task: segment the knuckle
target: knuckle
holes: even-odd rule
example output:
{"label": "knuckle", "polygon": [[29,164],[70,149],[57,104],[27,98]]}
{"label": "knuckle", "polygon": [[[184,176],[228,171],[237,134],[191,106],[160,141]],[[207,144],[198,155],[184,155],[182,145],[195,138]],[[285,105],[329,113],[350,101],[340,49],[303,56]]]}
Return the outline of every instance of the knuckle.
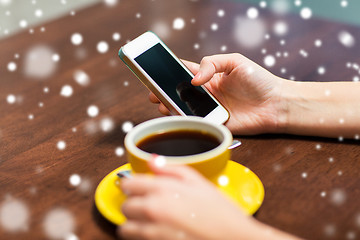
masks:
{"label": "knuckle", "polygon": [[159,214],[161,211],[158,206],[157,204],[153,204],[153,202],[149,200],[144,204],[144,206],[143,213],[146,218],[152,220],[157,220],[159,218]]}
{"label": "knuckle", "polygon": [[210,56],[206,56],[202,58],[201,63],[207,63],[211,62],[211,57]]}
{"label": "knuckle", "polygon": [[243,55],[239,53],[231,53],[230,56],[231,57],[238,60],[244,57],[243,56]]}

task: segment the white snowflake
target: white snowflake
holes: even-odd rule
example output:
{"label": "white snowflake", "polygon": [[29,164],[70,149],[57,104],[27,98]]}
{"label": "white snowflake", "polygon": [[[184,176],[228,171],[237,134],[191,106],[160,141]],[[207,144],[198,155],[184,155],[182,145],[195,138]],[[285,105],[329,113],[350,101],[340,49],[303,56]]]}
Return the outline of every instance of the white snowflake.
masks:
{"label": "white snowflake", "polygon": [[265,55],[264,62],[264,63],[266,67],[272,67],[276,64],[276,60],[274,56],[272,55],[267,55],[266,57]]}
{"label": "white snowflake", "polygon": [[78,236],[73,233],[69,233],[67,236],[66,235],[64,240],[79,240],[79,238],[77,237]]}
{"label": "white snowflake", "polygon": [[48,93],[49,92],[49,88],[48,87],[44,87],[43,90],[44,93]]}
{"label": "white snowflake", "polygon": [[160,168],[165,166],[167,162],[167,159],[163,156],[157,156],[155,159],[155,165]]}
{"label": "white snowflake", "polygon": [[69,210],[62,208],[57,208],[50,210],[46,215],[44,219],[43,226],[46,236],[52,239],[65,239],[73,233],[75,229],[75,220],[73,215]]}
{"label": "white snowflake", "polygon": [[279,15],[283,15],[288,13],[290,9],[290,1],[286,0],[273,0],[271,3],[271,9],[274,13]]}
{"label": "white snowflake", "polygon": [[104,0],[105,4],[110,7],[115,6],[118,2],[118,0]]}
{"label": "white snowflake", "polygon": [[100,53],[106,53],[108,51],[109,47],[108,43],[104,41],[100,41],[97,45],[97,51]]}
{"label": "white snowflake", "polygon": [[330,198],[330,202],[335,205],[339,206],[344,204],[347,198],[346,193],[343,189],[335,189],[331,191],[329,196]]}
{"label": "white snowflake", "polygon": [[118,41],[122,38],[121,37],[120,33],[116,32],[114,33],[113,33],[112,37],[114,41]]}
{"label": "white snowflake", "polygon": [[153,32],[154,32],[160,37],[163,39],[165,39],[169,38],[170,34],[170,30],[168,25],[167,22],[161,21],[158,21],[154,22],[151,28]]}
{"label": "white snowflake", "polygon": [[9,94],[6,99],[9,104],[14,104],[16,102],[16,98],[15,95],[11,94]]}
{"label": "white snowflake", "polygon": [[100,129],[104,132],[109,132],[113,130],[115,125],[113,120],[109,117],[107,117],[100,120]]}
{"label": "white snowflake", "polygon": [[349,32],[345,31],[341,31],[338,36],[338,39],[342,45],[348,48],[350,48],[354,46],[355,44],[355,39]]}
{"label": "white snowflake", "polygon": [[17,68],[17,64],[14,62],[9,62],[7,66],[7,68],[10,72],[14,72]]}
{"label": "white snowflake", "polygon": [[213,31],[217,31],[218,29],[218,24],[217,23],[213,23],[212,25],[211,23],[211,30]]}
{"label": "white snowflake", "polygon": [[310,8],[306,7],[302,8],[300,12],[300,16],[304,19],[310,19],[312,16],[312,10]]}
{"label": "white snowflake", "polygon": [[58,62],[60,59],[60,55],[56,53],[52,55],[52,59],[54,62]]}
{"label": "white snowflake", "polygon": [[183,18],[176,18],[175,20],[174,18],[173,25],[173,29],[178,30],[180,30],[184,28],[185,26],[185,22]]}
{"label": "white snowflake", "polygon": [[99,113],[99,108],[97,106],[93,105],[92,105],[88,107],[87,112],[90,117],[96,117]]}
{"label": "white snowflake", "polygon": [[30,213],[29,215],[29,210],[25,203],[18,199],[13,198],[9,195],[5,201],[1,203],[0,208],[0,224],[3,229],[10,232],[26,231],[28,228]]}
{"label": "white snowflake", "polygon": [[95,134],[98,130],[98,123],[97,125],[95,121],[87,121],[84,127],[85,132],[88,134]]}
{"label": "white snowflake", "polygon": [[324,66],[319,66],[321,67],[318,67],[317,71],[319,75],[321,75],[325,74],[326,70]]}
{"label": "white snowflake", "polygon": [[75,187],[80,185],[81,181],[81,179],[80,175],[76,174],[72,174],[69,179],[70,184]]}
{"label": "white snowflake", "polygon": [[265,23],[259,18],[255,19],[251,19],[242,17],[239,17],[235,18],[235,23],[233,32],[235,40],[238,43],[242,46],[250,49],[258,47],[263,43],[265,34],[267,30],[267,27]]}
{"label": "white snowflake", "polygon": [[225,11],[223,9],[219,9],[217,12],[217,15],[220,17],[224,17],[225,15]]}
{"label": "white snowflake", "polygon": [[131,121],[127,121],[123,123],[122,128],[123,132],[127,133],[128,132],[133,128],[133,123],[129,122]]}
{"label": "white snowflake", "polygon": [[4,6],[10,5],[12,2],[12,0],[0,0],[0,4]]}
{"label": "white snowflake", "polygon": [[34,15],[35,13],[35,16],[39,18],[43,16],[43,11],[40,9],[36,9]]}
{"label": "white snowflake", "polygon": [[123,156],[125,152],[123,147],[117,147],[115,150],[115,155],[119,157]]}
{"label": "white snowflake", "polygon": [[21,21],[20,19],[19,26],[22,28],[26,28],[28,26],[28,22],[26,20],[22,19]]}
{"label": "white snowflake", "polygon": [[92,184],[90,180],[86,178],[82,178],[81,181],[80,185],[78,186],[78,190],[82,193],[86,194],[90,193],[92,188]]}
{"label": "white snowflake", "polygon": [[59,150],[64,150],[66,148],[66,144],[65,141],[61,140],[59,142],[58,140],[57,147]]}
{"label": "white snowflake", "polygon": [[324,233],[327,237],[331,237],[335,235],[336,231],[336,227],[334,225],[330,224],[329,224],[325,226],[324,229]]}
{"label": "white snowflake", "polygon": [[348,231],[346,234],[346,239],[347,239],[351,240],[356,239],[356,233],[353,231]]}
{"label": "white snowflake", "polygon": [[24,59],[24,71],[25,75],[31,78],[38,79],[44,79],[50,77],[54,73],[57,68],[57,64],[53,59],[55,53],[54,53],[53,49],[48,46],[44,45],[37,45],[30,48],[26,53]]}
{"label": "white snowflake", "polygon": [[295,6],[301,6],[302,2],[301,0],[295,0],[294,2]]}
{"label": "white snowflake", "polygon": [[89,85],[90,81],[90,78],[86,72],[81,70],[78,70],[74,72],[73,76],[75,80],[78,84],[82,86],[86,86]]}
{"label": "white snowflake", "polygon": [[229,178],[226,176],[225,175],[221,175],[218,179],[217,181],[220,186],[227,186],[229,183]]}
{"label": "white snowflake", "polygon": [[286,22],[282,21],[278,21],[274,24],[273,29],[274,33],[278,36],[283,36],[287,34],[288,32],[288,24]]}
{"label": "white snowflake", "polygon": [[72,96],[73,92],[73,88],[69,85],[65,85],[61,88],[60,95],[64,97],[68,97]]}
{"label": "white snowflake", "polygon": [[309,54],[308,53],[308,52],[303,49],[300,49],[299,51],[300,55],[301,55],[305,58],[307,58]]}
{"label": "white snowflake", "polygon": [[342,0],[340,3],[341,7],[347,7],[348,5],[348,1],[346,0]]}
{"label": "white snowflake", "polygon": [[72,33],[71,40],[72,44],[77,45],[79,45],[83,42],[83,38],[81,34],[79,33],[74,33],[73,35]]}
{"label": "white snowflake", "polygon": [[260,1],[259,6],[262,8],[266,8],[267,6],[267,2],[265,1]]}
{"label": "white snowflake", "polygon": [[258,18],[259,14],[258,9],[254,7],[250,7],[247,11],[247,15],[249,19],[254,19]]}

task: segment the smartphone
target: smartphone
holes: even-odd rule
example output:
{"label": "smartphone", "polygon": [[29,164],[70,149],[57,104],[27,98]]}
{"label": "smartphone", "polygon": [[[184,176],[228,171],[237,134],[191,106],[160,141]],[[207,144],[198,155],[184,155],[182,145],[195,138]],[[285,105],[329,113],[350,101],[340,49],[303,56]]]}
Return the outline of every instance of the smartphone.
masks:
{"label": "smartphone", "polygon": [[169,109],[172,114],[187,116],[199,116],[213,123],[222,124],[226,122],[229,117],[229,113],[209,91],[203,86],[194,86],[190,83],[194,76],[192,72],[184,65],[156,34],[149,31],[141,35],[120,48],[119,53],[119,57],[128,67],[142,82],[150,91],[154,93],[161,102]]}

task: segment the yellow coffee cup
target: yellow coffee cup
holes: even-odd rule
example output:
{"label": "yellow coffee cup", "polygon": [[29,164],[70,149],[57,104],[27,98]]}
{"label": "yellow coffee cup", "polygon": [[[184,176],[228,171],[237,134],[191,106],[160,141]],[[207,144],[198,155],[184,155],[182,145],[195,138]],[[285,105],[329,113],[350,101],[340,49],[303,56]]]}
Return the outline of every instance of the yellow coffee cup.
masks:
{"label": "yellow coffee cup", "polygon": [[[184,164],[192,167],[198,171],[209,180],[216,181],[217,177],[224,169],[230,157],[230,151],[228,148],[232,142],[232,135],[228,129],[224,126],[211,123],[199,117],[187,116],[189,117],[179,116],[173,116],[159,118],[147,121],[136,126],[126,135],[124,144],[127,152],[127,157],[132,169],[134,173],[151,173],[147,163],[153,158],[154,153],[165,157],[167,164]],[[154,145],[159,144],[156,151],[145,151],[143,147],[138,145],[145,141],[149,148],[155,150]],[[205,147],[207,141],[218,142],[212,145]],[[163,149],[166,154],[161,154]],[[180,142],[176,142],[178,137]],[[177,156],[172,154],[176,152]]]}
{"label": "yellow coffee cup", "polygon": [[[123,224],[126,220],[125,216],[122,214],[120,206],[125,202],[126,196],[119,187],[120,180],[119,173],[137,174],[138,173],[151,173],[148,163],[153,157],[153,152],[144,150],[143,142],[148,140],[152,144],[152,136],[157,136],[166,133],[176,133],[181,132],[190,133],[195,132],[204,134],[206,138],[211,136],[212,140],[216,140],[217,144],[205,151],[202,150],[197,153],[180,154],[180,156],[170,156],[174,152],[178,151],[177,147],[181,144],[176,145],[174,150],[170,149],[168,154],[155,153],[165,156],[166,164],[184,164],[194,168],[209,180],[222,192],[237,204],[245,213],[252,214],[260,207],[264,197],[264,189],[260,180],[252,171],[238,163],[230,160],[230,151],[228,148],[232,143],[232,136],[229,130],[225,126],[212,124],[201,118],[197,117],[172,116],[159,118],[147,121],[136,126],[126,135],[124,143],[127,152],[127,156],[129,163],[119,167],[108,174],[98,185],[95,195],[95,202],[98,209],[102,215],[114,224]],[[197,142],[195,138],[193,149],[198,149]]]}

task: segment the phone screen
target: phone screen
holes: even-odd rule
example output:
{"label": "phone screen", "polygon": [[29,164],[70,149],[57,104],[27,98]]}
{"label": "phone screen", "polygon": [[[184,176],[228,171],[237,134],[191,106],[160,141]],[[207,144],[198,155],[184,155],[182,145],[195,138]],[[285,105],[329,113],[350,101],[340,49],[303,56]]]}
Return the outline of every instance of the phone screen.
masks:
{"label": "phone screen", "polygon": [[188,73],[170,54],[160,43],[158,43],[134,59],[144,70],[159,86],[175,103],[186,115],[192,115],[204,117],[217,107],[218,105],[202,87],[192,85],[191,82],[192,78]]}

